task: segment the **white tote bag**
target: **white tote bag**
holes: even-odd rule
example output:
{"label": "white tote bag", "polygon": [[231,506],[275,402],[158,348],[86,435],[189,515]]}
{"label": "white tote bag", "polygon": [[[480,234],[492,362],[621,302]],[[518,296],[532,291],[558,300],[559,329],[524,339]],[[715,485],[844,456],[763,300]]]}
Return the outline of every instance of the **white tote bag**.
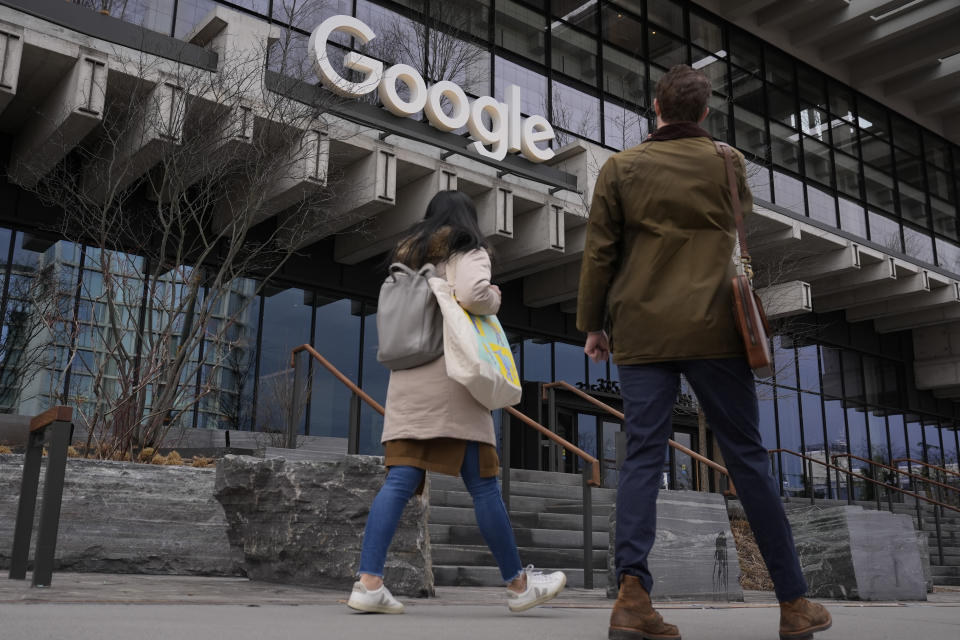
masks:
{"label": "white tote bag", "polygon": [[[492,410],[517,404],[521,398],[521,387],[518,373],[506,335],[495,315],[482,316],[469,313],[456,301],[453,284],[441,278],[433,277],[429,282],[439,304],[443,318],[443,343],[447,373],[452,379],[465,386],[479,403]],[[451,263],[447,266],[448,274],[455,271],[456,265]]]}

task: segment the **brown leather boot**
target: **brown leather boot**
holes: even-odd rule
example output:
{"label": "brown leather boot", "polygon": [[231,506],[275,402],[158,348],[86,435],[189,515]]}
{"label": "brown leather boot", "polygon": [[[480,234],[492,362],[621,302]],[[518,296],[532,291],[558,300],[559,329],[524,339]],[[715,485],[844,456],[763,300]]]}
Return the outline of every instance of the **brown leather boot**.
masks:
{"label": "brown leather boot", "polygon": [[608,636],[609,640],[682,640],[676,626],[665,623],[662,618],[652,607],[649,595],[636,576],[624,575],[621,582],[618,597],[614,605],[610,621]]}
{"label": "brown leather boot", "polygon": [[781,640],[807,640],[813,637],[813,633],[823,631],[831,627],[832,623],[832,617],[825,607],[801,597],[790,601],[780,603],[781,612],[779,633]]}

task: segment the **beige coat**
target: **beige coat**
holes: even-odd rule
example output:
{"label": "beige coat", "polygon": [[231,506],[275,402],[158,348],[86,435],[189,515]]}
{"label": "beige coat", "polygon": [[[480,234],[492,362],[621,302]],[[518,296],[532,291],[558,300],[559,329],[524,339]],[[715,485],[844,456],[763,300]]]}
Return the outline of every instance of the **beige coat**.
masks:
{"label": "beige coat", "polygon": [[[432,362],[415,368],[391,372],[387,394],[382,442],[400,439],[412,439],[453,438],[495,445],[495,435],[490,411],[474,399],[467,389],[447,376],[445,361],[442,357]],[[437,265],[439,275],[446,276],[448,267],[452,270],[448,279],[453,283],[456,298],[465,309],[479,315],[495,314],[501,305],[500,295],[491,286],[491,260],[486,250],[476,249],[465,254],[453,255],[449,261]]]}

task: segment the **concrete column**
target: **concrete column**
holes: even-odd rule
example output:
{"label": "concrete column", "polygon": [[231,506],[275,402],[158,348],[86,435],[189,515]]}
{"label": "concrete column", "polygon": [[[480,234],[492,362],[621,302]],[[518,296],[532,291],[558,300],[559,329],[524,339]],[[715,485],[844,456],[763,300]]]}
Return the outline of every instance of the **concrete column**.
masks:
{"label": "concrete column", "polygon": [[0,113],[4,110],[17,93],[23,49],[23,28],[7,23],[0,23]]}

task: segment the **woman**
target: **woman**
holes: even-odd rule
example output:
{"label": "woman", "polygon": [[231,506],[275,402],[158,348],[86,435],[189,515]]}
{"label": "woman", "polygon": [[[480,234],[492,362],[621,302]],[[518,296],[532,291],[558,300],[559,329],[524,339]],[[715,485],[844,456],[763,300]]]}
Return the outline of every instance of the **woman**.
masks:
{"label": "woman", "polygon": [[[507,513],[496,477],[499,465],[491,413],[471,396],[468,389],[448,377],[443,356],[436,360],[416,368],[391,372],[382,439],[388,471],[386,482],[374,500],[366,525],[357,580],[347,604],[355,610],[380,613],[403,613],[403,605],[395,599],[383,583],[384,558],[405,505],[415,492],[422,491],[426,471],[461,476],[473,499],[477,523],[507,585],[508,609],[521,612],[554,598],[563,588],[567,579],[561,571],[545,574],[522,566]],[[478,227],[476,209],[468,196],[458,191],[440,191],[429,203],[424,220],[414,226],[394,250],[390,262],[401,262],[417,270],[425,263],[435,264],[438,275],[452,281],[457,301],[469,312],[483,316],[497,313],[501,301],[500,288],[490,283],[491,263],[485,240]]]}

